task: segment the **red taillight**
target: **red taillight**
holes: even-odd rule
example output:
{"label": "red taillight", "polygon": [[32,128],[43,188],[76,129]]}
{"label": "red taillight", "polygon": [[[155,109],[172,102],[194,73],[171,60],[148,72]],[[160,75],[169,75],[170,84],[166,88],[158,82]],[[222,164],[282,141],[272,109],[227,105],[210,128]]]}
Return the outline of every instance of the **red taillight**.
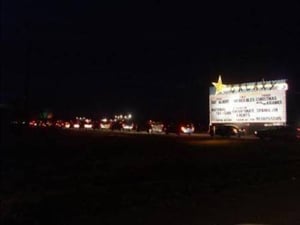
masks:
{"label": "red taillight", "polygon": [[29,126],[33,126],[36,127],[37,126],[37,122],[33,120],[34,121],[31,121],[29,122]]}

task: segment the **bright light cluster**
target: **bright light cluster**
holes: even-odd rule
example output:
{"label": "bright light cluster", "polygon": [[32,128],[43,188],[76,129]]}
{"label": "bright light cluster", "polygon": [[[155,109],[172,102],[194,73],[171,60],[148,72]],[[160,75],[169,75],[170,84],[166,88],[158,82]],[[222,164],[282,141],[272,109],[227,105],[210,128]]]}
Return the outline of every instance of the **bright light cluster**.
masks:
{"label": "bright light cluster", "polygon": [[183,126],[181,126],[181,131],[186,134],[193,133],[195,130],[193,126],[189,127]]}

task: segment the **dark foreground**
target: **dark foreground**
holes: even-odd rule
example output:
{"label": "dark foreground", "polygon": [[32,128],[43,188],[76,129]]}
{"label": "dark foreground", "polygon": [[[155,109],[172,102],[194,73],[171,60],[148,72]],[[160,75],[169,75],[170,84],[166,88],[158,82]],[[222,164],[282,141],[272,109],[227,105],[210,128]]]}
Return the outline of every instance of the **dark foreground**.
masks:
{"label": "dark foreground", "polygon": [[134,135],[93,132],[55,131],[46,131],[31,130],[17,136],[7,135],[1,147],[1,206],[0,210],[1,224],[41,224],[45,225],[76,224],[195,224],[300,224],[300,142],[289,143],[281,141],[264,142],[254,139],[212,139],[204,136],[190,137]]}

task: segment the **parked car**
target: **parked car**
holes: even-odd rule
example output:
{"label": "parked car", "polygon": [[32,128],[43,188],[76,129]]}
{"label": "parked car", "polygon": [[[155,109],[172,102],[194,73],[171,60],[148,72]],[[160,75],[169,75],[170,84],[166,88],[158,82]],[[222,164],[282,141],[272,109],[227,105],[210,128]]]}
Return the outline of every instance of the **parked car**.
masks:
{"label": "parked car", "polygon": [[135,130],[135,125],[133,121],[129,120],[126,120],[122,122],[122,126],[121,130],[126,131],[130,131]]}
{"label": "parked car", "polygon": [[93,123],[91,119],[85,119],[83,122],[83,128],[88,129],[92,129],[93,127]]}
{"label": "parked car", "polygon": [[166,125],[166,129],[165,130],[166,134],[172,133],[176,133],[177,135],[184,134],[190,134],[194,133],[195,129],[194,124],[190,122],[171,122]]}
{"label": "parked car", "polygon": [[122,121],[120,121],[116,120],[118,121],[113,121],[111,124],[110,128],[112,131],[115,130],[121,130],[122,128]]}
{"label": "parked car", "polygon": [[106,118],[103,118],[99,123],[98,128],[103,130],[107,130],[111,129],[112,123],[112,121]]}
{"label": "parked car", "polygon": [[234,136],[240,137],[244,135],[245,135],[245,129],[239,127],[234,125],[217,125],[215,126],[211,126],[209,132],[211,136],[218,135],[223,137],[227,137]]}
{"label": "parked car", "polygon": [[153,133],[165,133],[166,129],[165,123],[162,122],[162,121],[146,120],[148,121],[140,122],[137,125],[137,131],[145,131],[150,134]]}
{"label": "parked car", "polygon": [[72,128],[78,129],[83,127],[82,123],[80,122],[82,121],[77,120],[75,121],[73,121],[72,124]]}
{"label": "parked car", "polygon": [[110,128],[111,130],[128,131],[132,131],[136,129],[135,123],[131,120],[116,120],[111,123]]}
{"label": "parked car", "polygon": [[166,127],[164,123],[160,121],[156,121],[150,120],[149,122],[149,126],[148,133],[165,133],[166,131]]}
{"label": "parked car", "polygon": [[274,126],[263,129],[254,131],[254,134],[261,139],[268,139],[287,140],[295,140],[300,139],[300,127],[290,126]]}
{"label": "parked car", "polygon": [[83,128],[84,128],[85,120],[87,118],[83,117],[76,117],[75,119],[71,121],[71,127],[76,129]]}

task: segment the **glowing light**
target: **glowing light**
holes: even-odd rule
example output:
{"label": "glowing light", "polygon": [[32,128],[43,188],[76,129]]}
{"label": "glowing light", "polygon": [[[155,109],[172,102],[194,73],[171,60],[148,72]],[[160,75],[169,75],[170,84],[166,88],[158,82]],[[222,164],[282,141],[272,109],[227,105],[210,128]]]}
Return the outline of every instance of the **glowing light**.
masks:
{"label": "glowing light", "polygon": [[30,121],[29,123],[29,127],[30,126],[36,127],[38,125],[36,121]]}
{"label": "glowing light", "polygon": [[215,94],[218,94],[223,92],[223,89],[227,86],[223,84],[222,81],[221,75],[219,75],[217,84],[216,82],[212,82],[212,83],[214,86],[216,90]]}
{"label": "glowing light", "polygon": [[111,126],[111,124],[109,123],[100,123],[100,128],[103,129],[109,129]]}
{"label": "glowing light", "polygon": [[269,83],[267,83],[265,86],[265,88],[269,89],[273,86]]}
{"label": "glowing light", "polygon": [[128,130],[132,130],[134,126],[133,124],[122,124],[123,129]]}
{"label": "glowing light", "polygon": [[92,128],[92,124],[84,124],[84,128],[88,128],[88,129]]}
{"label": "glowing light", "polygon": [[193,133],[194,131],[194,127],[192,126],[193,127],[189,127],[181,126],[181,131],[186,134],[187,133]]}
{"label": "glowing light", "polygon": [[279,83],[274,86],[279,90],[288,90],[288,84],[286,83]]}
{"label": "glowing light", "polygon": [[72,127],[76,128],[80,128],[80,125],[78,124],[74,124],[74,126]]}
{"label": "glowing light", "polygon": [[163,132],[164,125],[162,124],[151,124],[151,129],[152,127],[153,132]]}
{"label": "glowing light", "polygon": [[258,89],[262,89],[263,88],[263,84],[259,83],[257,86]]}

